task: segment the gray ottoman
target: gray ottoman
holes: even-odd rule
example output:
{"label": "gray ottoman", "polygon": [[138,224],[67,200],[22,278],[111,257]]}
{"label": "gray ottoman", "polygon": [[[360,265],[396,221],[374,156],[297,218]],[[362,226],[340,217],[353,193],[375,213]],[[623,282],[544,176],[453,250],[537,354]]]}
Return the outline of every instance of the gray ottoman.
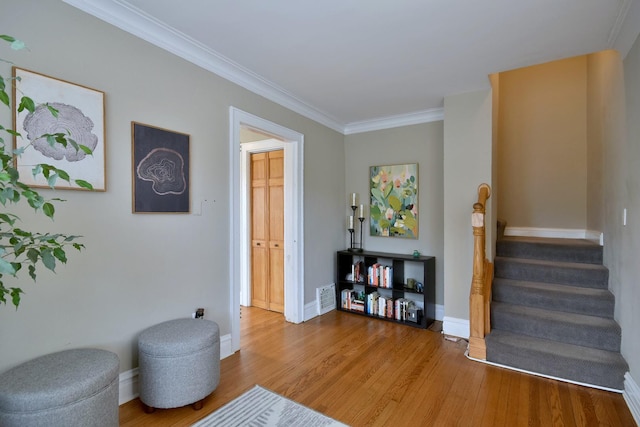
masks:
{"label": "gray ottoman", "polygon": [[119,425],[119,359],[117,355],[108,351],[88,348],[67,350],[42,356],[24,363],[0,375],[0,427],[33,427],[37,426],[84,427],[113,427]]}
{"label": "gray ottoman", "polygon": [[141,333],[138,338],[139,364],[139,382],[140,398],[147,412],[151,412],[156,408],[174,408],[192,404],[196,410],[202,408],[202,400],[216,389],[220,379],[220,345],[219,328],[216,322],[207,320],[186,318],[167,321],[148,328]]}

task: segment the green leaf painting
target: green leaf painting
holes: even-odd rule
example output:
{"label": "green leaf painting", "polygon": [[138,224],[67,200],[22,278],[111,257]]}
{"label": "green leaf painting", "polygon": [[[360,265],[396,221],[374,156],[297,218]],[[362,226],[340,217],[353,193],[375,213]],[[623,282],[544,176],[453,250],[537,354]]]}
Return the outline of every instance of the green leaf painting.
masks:
{"label": "green leaf painting", "polygon": [[402,165],[376,166],[370,167],[370,194],[371,198],[370,217],[370,232],[372,236],[400,237],[418,239],[418,164],[404,164]]}

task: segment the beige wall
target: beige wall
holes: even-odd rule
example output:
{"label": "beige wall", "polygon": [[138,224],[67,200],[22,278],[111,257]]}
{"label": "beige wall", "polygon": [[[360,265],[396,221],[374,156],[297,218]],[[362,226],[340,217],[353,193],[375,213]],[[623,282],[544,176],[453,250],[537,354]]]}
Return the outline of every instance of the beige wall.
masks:
{"label": "beige wall", "polygon": [[[429,123],[345,136],[345,158],[346,180],[344,200],[344,218],[352,211],[347,205],[348,195],[354,192],[358,193],[362,204],[369,205],[369,167],[374,165],[418,163],[418,186],[419,230],[418,239],[408,239],[370,236],[366,220],[364,234],[364,249],[405,254],[410,254],[417,248],[422,254],[436,256],[436,303],[442,305],[444,301],[443,276],[443,197],[443,121]],[[347,229],[344,229],[345,247],[349,244]]]}
{"label": "beige wall", "polygon": [[[344,246],[344,233],[337,220],[343,218],[345,186],[344,136],[254,94],[59,1],[22,0],[2,3],[3,27],[2,32],[27,41],[29,52],[12,52],[3,44],[0,56],[25,68],[106,92],[106,143],[108,192],[100,193],[43,190],[45,195],[68,199],[58,206],[55,222],[35,216],[28,210],[21,211],[25,227],[83,235],[87,249],[80,254],[72,253],[68,265],[58,267],[56,275],[43,271],[35,284],[26,279],[20,282],[26,294],[19,310],[0,306],[0,371],[30,358],[65,348],[92,346],[113,350],[120,356],[122,372],[137,366],[135,339],[141,329],[164,320],[189,316],[197,306],[206,308],[206,318],[218,321],[223,336],[231,333],[229,269],[229,109],[230,105],[304,134],[305,174],[304,205],[305,235],[305,304],[315,300],[315,287],[334,282],[334,251]],[[131,213],[131,120],[190,134],[191,152],[191,215],[144,215]],[[7,125],[11,122],[10,111],[0,108],[0,123]],[[0,62],[0,75],[10,75],[10,65]]]}
{"label": "beige wall", "polygon": [[509,227],[520,227],[568,229],[584,230],[586,226],[587,138],[586,123],[587,115],[587,60],[584,56],[500,73],[500,105],[498,167],[498,185],[500,189],[498,204],[498,216],[506,220]]}

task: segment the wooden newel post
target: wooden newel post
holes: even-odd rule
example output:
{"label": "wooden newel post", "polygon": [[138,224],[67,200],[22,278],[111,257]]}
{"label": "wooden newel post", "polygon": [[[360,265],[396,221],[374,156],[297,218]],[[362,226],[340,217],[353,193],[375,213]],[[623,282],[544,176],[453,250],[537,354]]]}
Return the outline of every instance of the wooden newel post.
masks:
{"label": "wooden newel post", "polygon": [[485,264],[485,205],[486,201],[490,196],[490,187],[486,184],[481,184],[478,188],[478,202],[473,205],[472,224],[474,240],[473,273],[470,296],[470,323],[469,356],[473,358],[485,360],[486,356],[485,334],[488,332],[486,327],[489,323],[486,317],[488,314],[485,309],[487,294],[485,287]]}

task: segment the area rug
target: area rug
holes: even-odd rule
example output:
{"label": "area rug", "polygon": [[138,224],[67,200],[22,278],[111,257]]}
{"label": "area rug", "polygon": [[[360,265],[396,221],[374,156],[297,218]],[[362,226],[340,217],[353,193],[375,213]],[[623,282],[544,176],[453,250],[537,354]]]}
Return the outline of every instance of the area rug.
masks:
{"label": "area rug", "polygon": [[274,426],[335,427],[346,427],[346,425],[264,388],[256,385],[256,386],[201,420],[191,427],[239,427],[243,426],[268,427]]}

